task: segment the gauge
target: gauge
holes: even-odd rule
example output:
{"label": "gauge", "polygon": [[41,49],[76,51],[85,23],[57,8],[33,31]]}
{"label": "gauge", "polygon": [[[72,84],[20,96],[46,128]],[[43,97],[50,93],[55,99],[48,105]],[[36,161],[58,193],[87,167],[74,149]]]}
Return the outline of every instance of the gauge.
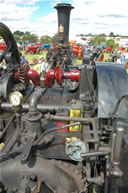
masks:
{"label": "gauge", "polygon": [[23,96],[20,92],[16,91],[17,92],[13,92],[9,94],[9,99],[10,103],[14,106],[18,106],[22,103],[23,99]]}

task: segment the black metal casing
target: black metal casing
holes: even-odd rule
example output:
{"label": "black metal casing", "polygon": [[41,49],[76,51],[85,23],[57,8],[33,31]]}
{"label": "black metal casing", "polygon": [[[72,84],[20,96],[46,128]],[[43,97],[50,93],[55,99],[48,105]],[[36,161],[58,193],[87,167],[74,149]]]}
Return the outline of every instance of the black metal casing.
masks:
{"label": "black metal casing", "polygon": [[62,24],[64,28],[64,43],[69,43],[69,29],[70,15],[70,11],[75,7],[73,7],[69,4],[59,3],[61,4],[56,4],[58,5],[53,8],[57,9],[58,17],[58,30],[60,25],[61,24]]}

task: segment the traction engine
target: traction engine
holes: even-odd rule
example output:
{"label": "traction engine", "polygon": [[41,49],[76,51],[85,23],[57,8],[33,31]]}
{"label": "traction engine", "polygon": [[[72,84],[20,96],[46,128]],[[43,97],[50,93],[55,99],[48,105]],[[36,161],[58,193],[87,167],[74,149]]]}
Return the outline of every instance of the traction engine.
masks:
{"label": "traction engine", "polygon": [[[128,77],[125,69],[121,64],[111,63],[95,62],[89,57],[83,60],[83,64],[75,67],[70,62],[68,67],[64,67],[60,64],[65,64],[65,60],[62,56],[59,61],[56,57],[56,65],[47,70],[43,85],[42,80],[36,72],[31,70],[26,66],[21,68],[19,54],[16,43],[10,30],[2,23],[0,23],[0,34],[6,43],[7,47],[0,57],[0,62],[5,59],[7,66],[6,71],[0,74],[0,192],[5,193],[101,193],[123,193],[128,191],[127,177],[128,169],[127,167],[128,155]],[[59,4],[55,7],[61,12],[63,17],[68,17],[65,23],[69,22],[69,14],[66,13],[72,8],[70,4]],[[60,36],[61,43],[68,41],[68,33],[66,33],[66,29],[60,21]]]}

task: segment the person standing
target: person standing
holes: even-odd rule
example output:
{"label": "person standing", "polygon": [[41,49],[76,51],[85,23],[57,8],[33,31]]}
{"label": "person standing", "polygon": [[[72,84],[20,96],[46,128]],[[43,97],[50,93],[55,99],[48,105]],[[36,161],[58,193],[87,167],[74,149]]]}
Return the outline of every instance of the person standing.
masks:
{"label": "person standing", "polygon": [[47,66],[45,59],[44,60],[43,56],[40,56],[38,63],[41,65],[41,73],[44,72],[46,72]]}
{"label": "person standing", "polygon": [[126,50],[125,54],[125,58],[127,64],[128,62],[128,50]]}
{"label": "person standing", "polygon": [[121,56],[121,64],[125,66],[126,62],[125,56],[125,52],[123,52]]}
{"label": "person standing", "polygon": [[40,76],[41,70],[41,64],[39,64],[37,59],[35,58],[32,59],[32,64],[28,66],[30,66],[30,69],[37,71]]}
{"label": "person standing", "polygon": [[117,58],[116,64],[117,63],[121,64],[121,57],[120,54]]}
{"label": "person standing", "polygon": [[28,64],[28,60],[25,59],[25,56],[22,55],[20,58],[21,58],[20,64],[23,65],[24,65]]}

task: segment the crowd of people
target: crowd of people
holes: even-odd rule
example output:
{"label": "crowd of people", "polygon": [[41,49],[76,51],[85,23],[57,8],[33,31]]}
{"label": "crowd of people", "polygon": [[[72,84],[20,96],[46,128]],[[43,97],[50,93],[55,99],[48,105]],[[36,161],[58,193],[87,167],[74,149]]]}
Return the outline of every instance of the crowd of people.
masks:
{"label": "crowd of people", "polygon": [[[26,59],[24,55],[21,55],[20,57],[21,61],[20,59],[20,65],[23,66],[28,65],[30,69],[32,69],[38,72],[39,75],[44,74],[46,71],[47,67],[47,63],[44,57],[42,56],[39,57],[39,59],[35,58],[32,58],[31,62]],[[7,66],[7,65],[5,60],[4,58],[0,64],[0,75],[4,74],[5,72],[6,74]],[[1,51],[0,56],[2,53]]]}
{"label": "crowd of people", "polygon": [[[44,57],[42,56],[39,57],[39,59],[35,58],[31,58],[33,59],[30,61],[27,60],[24,55],[22,55],[20,56],[21,60],[20,62],[21,66],[25,65],[29,65],[30,69],[32,69],[38,72],[39,76],[40,75],[44,72],[46,72],[48,64],[47,63]],[[128,71],[128,49],[126,49],[120,52],[116,55],[116,60],[112,61],[113,62],[119,63],[125,66],[127,73]],[[5,60],[3,60],[0,64],[0,69],[1,73],[0,74],[1,74],[6,71],[7,66]],[[73,56],[73,61],[76,60],[75,55],[74,53]],[[99,56],[102,56],[103,55],[103,51],[101,52],[100,52]],[[104,60],[105,62],[109,62],[108,60],[106,61],[104,57]],[[99,61],[104,61],[103,60],[101,60],[101,59],[101,57]],[[114,56],[113,52],[112,55]]]}

